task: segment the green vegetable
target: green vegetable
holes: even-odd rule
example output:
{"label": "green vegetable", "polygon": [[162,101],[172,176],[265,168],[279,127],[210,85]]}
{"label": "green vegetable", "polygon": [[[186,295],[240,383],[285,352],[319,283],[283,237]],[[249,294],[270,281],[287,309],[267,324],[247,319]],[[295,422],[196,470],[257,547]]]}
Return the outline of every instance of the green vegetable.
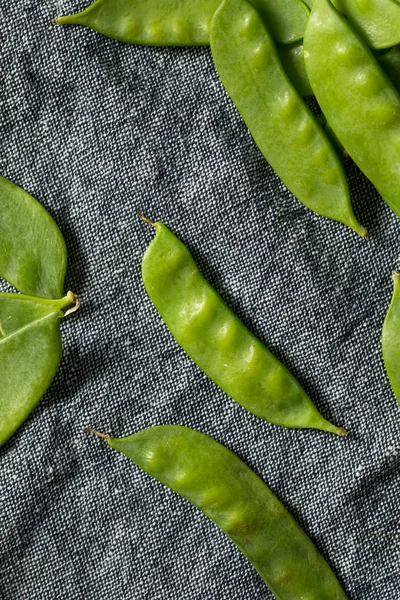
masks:
{"label": "green vegetable", "polygon": [[382,333],[382,349],[385,366],[393,391],[400,405],[400,273],[393,273],[394,289],[392,300],[384,322]]}
{"label": "green vegetable", "polygon": [[167,425],[154,427],[122,439],[115,439],[88,428],[91,432],[106,438],[111,447],[127,456],[146,472],[191,502],[213,521],[238,547],[253,565],[268,587],[278,600],[346,600],[346,595],[326,562],[292,517],[261,479],[232,452],[206,435],[182,426]]}
{"label": "green vegetable", "polygon": [[388,51],[377,58],[379,63],[393,84],[396,88],[399,93],[400,91],[400,46],[398,45]]}
{"label": "green vegetable", "polygon": [[[314,95],[305,66],[303,41],[288,45],[281,45],[277,46],[279,57],[286,72],[293,85],[301,96],[305,97]],[[380,54],[374,53],[375,57],[395,87],[400,93],[400,46],[398,45]],[[335,140],[334,147],[337,149]]]}
{"label": "green vegetable", "polygon": [[[57,18],[52,21],[56,24],[77,24],[86,26],[104,35],[124,42],[160,46],[185,46],[208,45],[211,20],[221,0],[98,0],[81,13]],[[309,14],[308,8],[299,0],[253,0],[253,4],[270,26],[277,43],[291,43],[302,39]]]}
{"label": "green vegetable", "polygon": [[290,81],[300,96],[305,97],[315,95],[311,87],[306,70],[304,56],[302,41],[294,44],[282,46],[277,46],[278,54],[283,67]]}
{"label": "green vegetable", "polygon": [[[329,0],[316,0],[308,23],[304,40],[304,51],[307,70],[312,87],[323,112],[339,140],[353,160],[371,181],[396,214],[400,216],[400,172],[398,168],[400,141],[400,96],[374,57],[371,51],[351,27],[346,19],[335,10]],[[329,77],[326,76],[326,64],[330,65]]]}
{"label": "green vegetable", "polygon": [[275,424],[295,428],[313,428],[344,435],[344,430],[331,424],[320,415],[302,388],[289,372],[269,351],[260,341],[255,338],[229,309],[201,274],[187,248],[160,222],[153,224],[157,233],[145,252],[142,263],[142,276],[146,290],[176,341],[203,371],[233,399],[252,413]]}
{"label": "green vegetable", "polygon": [[349,191],[344,171],[336,152],[315,117],[289,81],[280,61],[273,42],[263,21],[255,9],[245,0],[224,0],[214,16],[211,28],[211,49],[216,68],[227,91],[243,118],[261,152],[289,190],[306,206],[318,214],[344,223],[366,238],[366,231],[356,220],[351,205]]}
{"label": "green vegetable", "polygon": [[[357,30],[371,48],[379,49],[388,48],[397,44],[400,42],[400,7],[396,0],[333,0],[333,4],[340,13],[344,14],[349,21]],[[315,7],[316,1],[313,2]]]}
{"label": "green vegetable", "polygon": [[58,228],[51,217],[38,201],[13,183],[0,176],[0,275],[23,293],[44,298],[61,298],[67,262],[67,255],[64,240]]}
{"label": "green vegetable", "polygon": [[58,228],[46,210],[31,196],[9,181],[0,177],[0,275],[22,291],[44,296],[0,293],[0,445],[6,442],[32,411],[52,381],[61,358],[62,348],[60,330],[60,319],[78,308],[79,304],[75,295],[71,292],[61,298],[67,259],[64,241]]}

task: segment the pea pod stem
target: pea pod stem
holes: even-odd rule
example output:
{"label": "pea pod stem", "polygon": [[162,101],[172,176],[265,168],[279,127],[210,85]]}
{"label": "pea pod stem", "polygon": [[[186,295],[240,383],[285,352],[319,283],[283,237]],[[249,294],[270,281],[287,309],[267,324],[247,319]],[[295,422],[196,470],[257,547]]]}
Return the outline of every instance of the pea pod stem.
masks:
{"label": "pea pod stem", "polygon": [[78,294],[72,293],[74,292],[69,291],[66,296],[73,305],[64,313],[64,318],[71,314],[72,314],[77,311],[80,307],[80,301],[77,295]]}
{"label": "pea pod stem", "polygon": [[156,227],[156,223],[150,220],[150,219],[143,215],[142,210],[139,208],[138,207],[137,213],[138,217],[144,222],[154,227]]}
{"label": "pea pod stem", "polygon": [[100,438],[104,439],[109,440],[111,436],[108,434],[106,434],[99,432],[93,428],[89,427],[84,427],[83,432],[86,433],[91,433],[95,435]]}

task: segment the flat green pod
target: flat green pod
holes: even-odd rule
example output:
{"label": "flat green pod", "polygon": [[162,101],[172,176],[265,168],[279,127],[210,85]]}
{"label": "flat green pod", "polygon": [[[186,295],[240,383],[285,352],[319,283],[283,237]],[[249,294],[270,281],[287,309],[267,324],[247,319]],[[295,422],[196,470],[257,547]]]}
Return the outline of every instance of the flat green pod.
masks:
{"label": "flat green pod", "polygon": [[400,46],[396,45],[387,52],[378,57],[377,59],[382,68],[385,72],[393,84],[396,88],[399,93],[400,91]]}
{"label": "flat green pod", "polygon": [[7,179],[0,177],[0,275],[24,294],[45,298],[61,298],[63,294],[63,287],[67,263],[67,254],[64,240],[58,227],[47,211],[29,194]]}
{"label": "flat green pod", "polygon": [[393,273],[394,288],[391,303],[384,322],[382,332],[382,349],[383,357],[387,373],[394,393],[400,405],[400,273]]}
{"label": "flat green pod", "polygon": [[308,78],[305,65],[303,45],[302,41],[293,44],[277,46],[278,54],[284,69],[288,77],[300,96],[304,97],[313,96],[314,94]]}
{"label": "flat green pod", "polygon": [[363,37],[367,43],[371,48],[378,49],[388,48],[397,44],[400,42],[400,7],[396,0],[331,0],[338,11],[347,17],[351,23]]}
{"label": "flat green pod", "polygon": [[[127,43],[160,46],[188,46],[209,45],[209,32],[212,18],[219,5],[221,0],[96,0],[91,6],[79,13],[54,19],[55,25],[76,24],[88,27],[104,35]],[[253,0],[254,5],[269,25],[277,42],[285,44],[302,39],[310,11],[301,0]]]}
{"label": "flat green pod", "polygon": [[61,310],[40,307],[35,301],[14,295],[0,294],[0,385],[1,392],[0,411],[0,446],[6,442],[9,438],[24,421],[35,407],[53,379],[60,361],[62,350],[60,330],[60,320],[64,314]]}
{"label": "flat green pod", "polygon": [[[313,89],[321,108],[334,132],[345,149],[357,165],[370,180],[395,213],[400,214],[400,95],[366,44],[343,16],[334,8],[329,0],[316,0],[306,30],[304,41],[304,49],[307,71]],[[330,65],[329,77],[326,76],[326,64]]]}
{"label": "flat green pod", "polygon": [[49,386],[56,372],[61,358],[62,348],[60,330],[60,319],[64,317],[64,312],[76,302],[75,296],[70,291],[64,298],[53,301],[16,294],[0,293],[0,446],[5,443],[31,413]]}
{"label": "flat green pod", "polygon": [[208,436],[183,426],[171,425],[161,425],[140,432],[128,437],[118,439],[87,429],[106,439],[112,448],[124,454],[147,473],[189,501],[215,523],[236,545],[252,564],[277,600],[346,600],[346,596],[336,577],[324,559],[290,514],[263,481],[240,459],[228,449]]}
{"label": "flat green pod", "polygon": [[22,291],[33,290],[43,296],[8,293],[0,293],[0,446],[4,444],[29,415],[45,392],[53,379],[61,358],[62,348],[60,330],[60,319],[79,308],[79,301],[71,291],[61,298],[67,258],[64,240],[57,226],[50,215],[35,199],[12,183],[0,176],[0,275]]}
{"label": "flat green pod", "polygon": [[196,364],[209,377],[236,402],[255,415],[277,425],[294,428],[313,428],[346,436],[345,430],[330,423],[322,417],[306,393],[284,365],[251,333],[226,305],[214,289],[204,278],[186,246],[163,224],[159,222],[154,224],[156,235],[146,250],[142,262],[142,277],[147,293],[176,341]]}
{"label": "flat green pod", "polygon": [[357,222],[352,209],[347,181],[342,165],[332,145],[317,120],[289,80],[285,72],[272,39],[259,13],[245,0],[224,0],[214,16],[211,29],[211,51],[218,73],[225,88],[244,120],[260,151],[289,190],[307,207],[319,215],[338,221],[350,227],[362,236],[366,237],[366,230]]}
{"label": "flat green pod", "polygon": [[[291,82],[302,97],[313,96],[314,94],[308,76],[305,64],[303,40],[294,44],[282,45],[278,45],[277,48],[280,60]],[[397,45],[382,53],[374,56],[395,87],[400,93],[400,45]],[[332,141],[331,135],[327,128],[324,129]],[[333,144],[337,151],[337,140]]]}

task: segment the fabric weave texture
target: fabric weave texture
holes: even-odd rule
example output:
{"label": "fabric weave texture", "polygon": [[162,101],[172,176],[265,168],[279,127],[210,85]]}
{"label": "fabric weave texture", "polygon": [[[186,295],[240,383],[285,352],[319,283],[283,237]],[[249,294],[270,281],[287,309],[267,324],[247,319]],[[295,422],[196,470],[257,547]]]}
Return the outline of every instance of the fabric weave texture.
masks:
{"label": "fabric weave texture", "polygon": [[[119,438],[156,424],[173,423],[190,426],[217,439],[241,457],[270,487],[304,529],[333,568],[351,600],[400,600],[400,462],[399,409],[383,367],[380,343],[381,328],[392,293],[391,271],[400,269],[400,222],[366,179],[352,164],[348,168],[355,213],[371,235],[367,242],[342,225],[314,215],[288,192],[265,161],[219,81],[208,48],[155,48],[125,45],[80,27],[55,27],[50,18],[84,9],[83,0],[0,0],[0,173],[27,190],[47,208],[64,234],[69,254],[66,287],[79,294],[82,309],[62,323],[63,357],[56,379],[28,420],[0,451],[0,599],[5,600],[90,600],[109,596],[119,600],[268,600],[273,597],[248,561],[218,528],[190,504],[145,474],[102,441],[81,432],[88,425]],[[162,220],[190,249],[202,272],[239,317],[297,377],[324,416],[350,432],[345,440],[323,432],[286,430],[262,421],[235,404],[196,367],[174,341],[146,294],[141,279],[141,257],[154,232],[136,216],[138,207],[152,220]],[[11,288],[1,280],[1,291]]]}

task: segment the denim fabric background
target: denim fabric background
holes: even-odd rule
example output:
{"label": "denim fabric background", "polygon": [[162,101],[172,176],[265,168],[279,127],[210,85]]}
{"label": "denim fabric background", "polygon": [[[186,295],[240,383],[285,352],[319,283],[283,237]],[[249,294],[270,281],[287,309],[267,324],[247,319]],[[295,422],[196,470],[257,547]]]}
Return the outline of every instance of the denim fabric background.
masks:
{"label": "denim fabric background", "polygon": [[[122,44],[82,28],[52,26],[50,18],[86,7],[84,0],[0,0],[0,172],[36,197],[51,213],[65,236],[69,254],[66,288],[80,294],[81,311],[62,322],[64,352],[61,366],[50,389],[24,425],[0,451],[0,596],[2,600],[152,599],[191,600],[265,600],[273,598],[251,565],[217,527],[186,501],[159,484],[97,438],[81,432],[87,424],[118,437],[161,423],[182,423],[209,434],[238,454],[272,489],[306,531],[337,574],[351,600],[400,600],[400,467],[399,408],[390,387],[381,358],[380,332],[392,293],[391,271],[400,268],[400,222],[354,166],[349,171],[356,214],[371,234],[367,242],[343,226],[312,214],[285,189],[263,158],[220,83],[207,48],[187,49],[138,47]],[[146,294],[141,281],[141,257],[154,232],[135,215],[139,205],[148,217],[162,220],[188,245],[203,273],[247,326],[290,368],[325,416],[350,431],[346,440],[321,432],[287,430],[265,423],[235,404],[194,365],[172,338]]]}

